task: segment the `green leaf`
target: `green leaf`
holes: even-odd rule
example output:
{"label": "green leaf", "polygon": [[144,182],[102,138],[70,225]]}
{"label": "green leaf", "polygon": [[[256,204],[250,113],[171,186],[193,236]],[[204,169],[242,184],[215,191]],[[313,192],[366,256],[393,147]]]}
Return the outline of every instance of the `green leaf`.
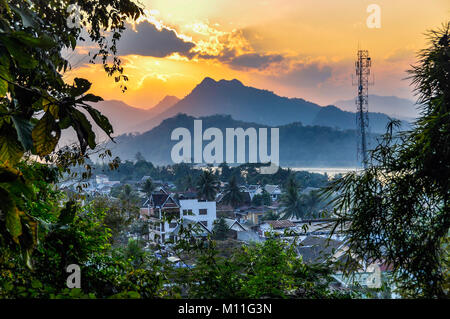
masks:
{"label": "green leaf", "polygon": [[18,138],[22,145],[25,151],[31,150],[33,145],[32,134],[33,125],[28,121],[20,117],[16,116],[12,116],[12,119],[17,132]]}
{"label": "green leaf", "polygon": [[103,101],[103,98],[99,96],[94,95],[89,93],[90,94],[86,94],[81,100],[83,101],[92,102],[97,103],[95,102]]}
{"label": "green leaf", "polygon": [[28,236],[22,236],[21,239],[21,246],[27,250],[31,252],[32,249],[37,245],[38,237],[38,224],[36,220],[32,217],[23,212],[20,212],[20,216],[22,221],[22,225],[25,226],[25,232],[26,230]]}
{"label": "green leaf", "polygon": [[[8,82],[6,81],[1,78],[0,79],[0,98],[1,98],[5,97],[8,90]],[[1,74],[1,70],[0,71]],[[1,66],[0,68],[1,69]]]}
{"label": "green leaf", "polygon": [[67,202],[65,206],[61,211],[58,219],[58,223],[64,225],[66,225],[72,223],[76,213],[76,203],[71,200]]}
{"label": "green leaf", "polygon": [[11,235],[14,241],[18,244],[19,242],[18,238],[22,233],[22,226],[20,218],[20,212],[14,204],[13,207],[7,211],[6,210],[6,215],[5,222],[6,228]]}
{"label": "green leaf", "polygon": [[41,288],[43,287],[42,283],[39,280],[33,279],[31,283],[32,288],[36,289]]}
{"label": "green leaf", "polygon": [[55,44],[53,40],[48,36],[47,35],[43,35],[38,38],[36,38],[32,36],[28,33],[20,31],[16,32],[14,32],[12,36],[16,39],[28,46],[49,49],[56,45]]}
{"label": "green leaf", "polygon": [[38,61],[33,58],[27,50],[25,50],[26,47],[19,41],[13,38],[6,36],[0,36],[0,42],[4,44],[10,54],[20,67],[26,69],[30,69],[34,68],[38,66]]}
{"label": "green leaf", "polygon": [[[23,149],[21,144],[13,134],[9,133],[10,134],[0,134],[0,162],[7,162],[11,164],[15,164],[19,161],[23,154]],[[9,128],[12,129],[14,128]]]}
{"label": "green leaf", "polygon": [[92,126],[91,124],[83,113],[75,109],[72,109],[71,112],[72,121],[72,125],[74,128],[83,150],[84,151],[87,144],[92,149],[94,149],[96,145],[95,138],[95,134],[92,130]]}
{"label": "green leaf", "polygon": [[9,67],[10,63],[8,55],[3,53],[6,53],[6,51],[1,50],[0,55],[0,97],[4,97],[6,94],[8,90],[8,81],[11,81],[11,77],[9,71]]}
{"label": "green leaf", "polygon": [[36,151],[37,155],[44,156],[50,154],[55,148],[59,140],[61,133],[61,129],[57,124],[54,118],[50,112],[46,112],[33,129],[32,132],[32,137]]}
{"label": "green leaf", "polygon": [[74,85],[72,88],[71,92],[73,96],[79,96],[85,93],[90,89],[92,84],[88,80],[81,78],[75,78],[74,81]]}
{"label": "green leaf", "polygon": [[113,133],[113,128],[109,121],[107,117],[102,114],[96,109],[88,105],[82,105],[82,107],[86,109],[92,118],[99,127],[109,136]]}
{"label": "green leaf", "polygon": [[0,0],[0,7],[4,8],[9,15],[11,12],[11,10],[7,2],[7,0]]}

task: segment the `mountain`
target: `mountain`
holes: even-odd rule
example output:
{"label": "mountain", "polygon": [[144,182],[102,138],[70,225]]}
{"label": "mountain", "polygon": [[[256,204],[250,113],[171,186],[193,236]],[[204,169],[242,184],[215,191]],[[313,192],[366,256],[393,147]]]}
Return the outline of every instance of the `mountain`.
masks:
{"label": "mountain", "polygon": [[157,115],[152,109],[142,109],[133,107],[121,101],[115,100],[106,100],[91,105],[98,110],[107,117],[110,121],[114,129],[114,135],[119,135],[129,131],[130,127],[135,125],[140,122],[144,119],[147,119]]}
{"label": "mountain", "polygon": [[[285,166],[318,167],[354,167],[356,163],[356,135],[354,130],[338,130],[330,127],[312,126],[305,126],[297,122],[279,126],[279,144],[280,164]],[[179,142],[171,140],[171,132],[177,128],[187,128],[190,132],[193,140],[193,128],[195,117],[184,114],[179,114],[173,117],[163,120],[161,124],[142,134],[126,134],[116,138],[116,143],[109,143],[105,146],[110,149],[114,156],[118,156],[123,160],[127,159],[133,160],[136,153],[140,152],[146,159],[158,165],[173,164],[171,157],[172,147]],[[225,138],[225,128],[236,128],[241,127],[245,129],[252,127],[256,129],[270,127],[265,125],[235,120],[230,115],[215,115],[197,118],[202,120],[203,131],[210,127],[219,128]],[[224,138],[223,146],[224,160],[226,157],[226,143]],[[246,150],[246,158],[248,158],[248,150]],[[371,141],[375,136],[371,134]],[[204,141],[203,147],[208,143]],[[272,149],[269,144],[268,149]]]}
{"label": "mountain", "polygon": [[[162,100],[152,107],[147,109],[144,109],[133,107],[121,101],[115,100],[106,100],[95,103],[91,103],[91,106],[98,110],[109,119],[114,129],[113,136],[116,136],[134,131],[134,127],[143,121],[155,117],[169,108],[180,100],[174,96],[165,96]],[[60,146],[71,144],[77,141],[76,132],[72,129],[62,131],[61,139],[59,143]],[[108,139],[107,135],[97,126],[93,124],[93,130],[96,135],[97,142],[102,142]],[[87,112],[83,110],[81,110],[88,118],[92,120]]]}
{"label": "mountain", "polygon": [[97,109],[109,119],[114,128],[114,135],[118,135],[132,131],[134,127],[143,121],[155,117],[166,110],[171,107],[180,100],[174,96],[165,96],[162,100],[152,107],[147,109],[135,108],[123,102],[115,100],[108,100],[99,102],[92,105],[93,107]]}
{"label": "mountain", "polygon": [[[401,98],[394,96],[389,96],[369,95],[369,109],[374,112],[378,112],[383,113],[396,118],[409,121],[416,118],[419,114],[416,106],[414,101],[407,99]],[[349,100],[341,100],[334,103],[337,106],[344,110],[354,112],[356,108],[354,98]]]}
{"label": "mountain", "polygon": [[255,122],[268,125],[281,125],[297,121],[301,121],[307,123],[311,122],[319,110],[316,104],[300,99],[291,99],[278,96],[272,92],[245,86],[239,81],[235,79],[230,81],[224,80],[216,81],[211,78],[207,77],[194,88],[187,96],[170,108],[155,118],[142,123],[139,127],[136,127],[136,131],[145,131],[159,124],[163,120],[179,113],[183,113],[194,116],[207,116],[217,114],[227,114],[238,120]]}
{"label": "mountain", "polygon": [[[313,125],[333,127],[339,129],[355,129],[356,121],[356,117],[355,113],[342,110],[335,106],[331,105],[330,106],[322,107],[313,122]],[[386,124],[388,123],[389,119],[386,114],[369,112],[369,119],[370,131],[376,133],[382,133],[386,131]],[[404,121],[402,126],[405,130],[408,126]]]}
{"label": "mountain", "polygon": [[159,101],[156,105],[149,109],[149,111],[153,111],[156,113],[154,114],[159,114],[165,111],[181,100],[175,96],[166,95],[160,102]]}
{"label": "mountain", "polygon": [[[234,119],[249,122],[254,122],[265,125],[274,126],[283,125],[295,122],[300,122],[304,125],[320,125],[346,129],[355,128],[355,114],[343,111],[335,107],[322,107],[317,104],[298,98],[290,98],[278,96],[273,92],[243,85],[239,80],[222,80],[216,81],[211,78],[207,77],[184,98],[158,115],[135,126],[132,131],[145,132],[160,124],[163,120],[182,113],[194,116],[210,116],[216,114],[224,114],[231,115]],[[389,120],[388,116],[381,114],[369,114],[369,119],[374,119],[374,126],[371,131],[378,133],[384,132],[386,124]]]}

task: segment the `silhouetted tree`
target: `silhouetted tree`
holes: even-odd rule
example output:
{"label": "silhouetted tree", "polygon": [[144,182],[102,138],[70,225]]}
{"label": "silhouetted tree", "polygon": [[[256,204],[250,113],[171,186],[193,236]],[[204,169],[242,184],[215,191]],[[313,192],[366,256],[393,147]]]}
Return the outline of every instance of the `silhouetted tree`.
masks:
{"label": "silhouetted tree", "polygon": [[299,187],[293,177],[290,177],[286,185],[286,191],[282,194],[281,199],[281,206],[283,207],[282,214],[282,218],[285,219],[292,218],[296,218],[300,219],[304,217],[305,213],[304,207],[303,207],[299,193]]}
{"label": "silhouetted tree", "polygon": [[373,164],[362,172],[347,174],[333,182],[326,190],[326,194],[339,194],[334,201],[339,219],[338,227],[342,225],[347,228],[349,253],[360,255],[366,260],[381,260],[393,266],[396,285],[404,295],[418,297],[448,297],[450,280],[448,259],[449,247],[450,207],[449,203],[450,191],[450,56],[449,37],[450,21],[439,30],[430,32],[430,46],[420,53],[418,63],[410,72],[413,84],[418,95],[418,104],[421,109],[421,115],[414,124],[412,131],[395,133],[398,122],[394,121],[389,125],[381,142],[370,154]]}
{"label": "silhouetted tree", "polygon": [[226,239],[229,232],[229,229],[224,218],[222,217],[214,224],[213,229],[213,238],[218,240],[222,240]]}
{"label": "silhouetted tree", "polygon": [[238,207],[242,202],[243,200],[243,195],[237,183],[235,176],[232,176],[227,186],[225,187],[223,201],[225,204],[229,204],[234,208]]}
{"label": "silhouetted tree", "polygon": [[217,177],[213,174],[211,170],[208,169],[203,171],[198,178],[197,185],[197,192],[199,197],[204,200],[211,201],[215,200],[216,195],[219,190]]}
{"label": "silhouetted tree", "polygon": [[154,190],[155,189],[155,185],[154,184],[150,178],[149,178],[145,180],[142,186],[142,189],[144,193],[145,193],[147,197],[151,197],[150,196]]}

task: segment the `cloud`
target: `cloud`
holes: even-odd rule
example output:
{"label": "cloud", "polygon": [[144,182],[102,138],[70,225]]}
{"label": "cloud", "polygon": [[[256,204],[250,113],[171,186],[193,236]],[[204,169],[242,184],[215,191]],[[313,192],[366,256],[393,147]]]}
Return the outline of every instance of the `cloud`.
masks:
{"label": "cloud", "polygon": [[192,42],[187,41],[179,37],[175,31],[165,27],[159,29],[153,24],[147,21],[144,21],[136,25],[136,32],[129,25],[124,32],[118,44],[118,51],[119,55],[129,55],[133,54],[143,56],[160,57],[160,58],[169,56],[175,53],[179,53],[181,55],[188,55],[189,51],[196,45]]}
{"label": "cloud", "polygon": [[400,48],[390,52],[385,58],[385,61],[393,63],[401,62],[406,61],[408,64],[414,60],[415,56],[415,52],[411,49]]}
{"label": "cloud", "polygon": [[[206,22],[183,26],[198,36],[178,32],[172,28],[155,19],[141,21],[133,26],[127,23],[126,28],[117,44],[117,54],[122,57],[129,55],[133,55],[162,58],[168,57],[185,59],[214,60],[233,69],[246,71],[251,70],[263,72],[272,70],[272,66],[278,66],[286,59],[284,55],[278,53],[256,52],[245,36],[243,30],[237,29],[230,31],[222,31]],[[95,50],[95,46],[89,40],[77,47],[77,52],[70,54],[70,60],[75,62],[76,67],[87,64],[89,60],[87,53]]]}
{"label": "cloud", "polygon": [[268,67],[273,63],[277,63],[282,61],[284,59],[282,55],[276,54],[267,54],[249,53],[238,56],[234,57],[229,61],[229,65],[233,68],[238,69],[247,69],[251,68],[258,69],[264,69]]}
{"label": "cloud", "polygon": [[322,66],[317,63],[313,63],[307,64],[299,62],[294,64],[290,70],[274,77],[277,81],[287,85],[293,86],[304,87],[314,87],[326,81],[331,78],[332,74],[332,68],[329,66]]}
{"label": "cloud", "polygon": [[204,38],[195,42],[196,46],[186,56],[190,58],[194,58],[210,60],[215,60],[227,65],[234,69],[241,70],[247,70],[251,69],[261,71],[267,69],[271,66],[284,60],[284,56],[280,54],[257,53],[249,42],[245,35],[243,30],[234,30],[230,32],[220,31],[206,23],[198,23],[187,26],[197,33],[201,33]]}

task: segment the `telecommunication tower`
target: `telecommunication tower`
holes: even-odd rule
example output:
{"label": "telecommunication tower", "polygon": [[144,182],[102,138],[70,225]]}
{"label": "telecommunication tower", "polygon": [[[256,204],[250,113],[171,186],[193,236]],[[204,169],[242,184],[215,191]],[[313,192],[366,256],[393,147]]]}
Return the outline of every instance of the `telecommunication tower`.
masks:
{"label": "telecommunication tower", "polygon": [[367,168],[368,160],[367,147],[368,143],[367,136],[369,132],[368,103],[368,91],[371,62],[371,58],[369,57],[368,50],[358,50],[357,57],[357,61],[355,62],[356,78],[357,76],[356,84],[358,88],[358,95],[355,102],[357,107],[356,117],[357,131],[357,152],[358,160],[362,163],[363,168]]}

